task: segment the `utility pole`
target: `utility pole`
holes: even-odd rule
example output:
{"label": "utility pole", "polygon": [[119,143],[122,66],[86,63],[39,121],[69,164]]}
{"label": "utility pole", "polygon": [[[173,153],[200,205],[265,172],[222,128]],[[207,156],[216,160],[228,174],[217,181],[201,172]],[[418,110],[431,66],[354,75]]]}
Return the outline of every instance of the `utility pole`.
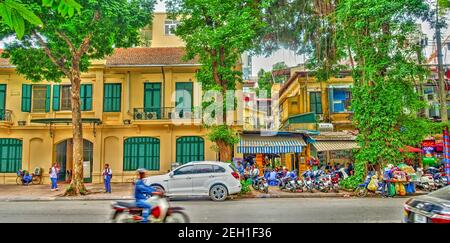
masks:
{"label": "utility pole", "polygon": [[447,103],[447,96],[446,83],[444,78],[443,59],[442,48],[441,31],[441,27],[439,21],[439,1],[436,1],[436,43],[438,59],[438,70],[439,86],[440,106],[441,120],[446,123],[448,122]]}

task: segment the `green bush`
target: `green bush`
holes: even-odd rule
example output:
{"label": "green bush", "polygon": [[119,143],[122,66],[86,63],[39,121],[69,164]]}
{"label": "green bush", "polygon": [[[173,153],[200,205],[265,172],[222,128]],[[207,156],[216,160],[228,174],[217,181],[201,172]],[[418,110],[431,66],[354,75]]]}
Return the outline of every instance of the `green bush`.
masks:
{"label": "green bush", "polygon": [[252,181],[251,179],[246,179],[248,180],[242,180],[240,181],[241,185],[241,194],[246,194],[250,192],[251,190],[250,185],[251,187]]}

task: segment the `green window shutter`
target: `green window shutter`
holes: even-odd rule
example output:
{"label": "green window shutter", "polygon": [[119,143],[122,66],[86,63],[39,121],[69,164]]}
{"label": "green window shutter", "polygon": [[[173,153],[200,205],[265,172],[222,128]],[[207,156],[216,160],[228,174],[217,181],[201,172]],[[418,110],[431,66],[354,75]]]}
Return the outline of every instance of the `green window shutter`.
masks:
{"label": "green window shutter", "polygon": [[5,116],[6,108],[5,110],[6,96],[6,84],[0,84],[0,120],[5,120]]}
{"label": "green window shutter", "polygon": [[22,101],[21,108],[22,112],[31,112],[31,105],[32,89],[32,85],[24,84],[22,86]]}
{"label": "green window shutter", "polygon": [[136,170],[140,168],[144,168],[148,170],[159,171],[160,169],[160,140],[156,138],[148,137],[137,137],[133,138],[129,138],[124,141],[124,153],[123,164],[124,171],[132,171]]}
{"label": "green window shutter", "polygon": [[147,83],[145,84],[144,85],[144,111],[147,112],[156,112],[158,118],[161,118],[161,88],[161,83]]}
{"label": "green window shutter", "polygon": [[183,110],[188,111],[192,111],[193,105],[193,83],[189,82],[180,82],[176,83],[176,103],[177,111]]}
{"label": "green window shutter", "polygon": [[54,85],[53,88],[53,110],[55,111],[59,111],[60,109],[60,93],[61,95],[60,89],[60,85]]}
{"label": "green window shutter", "polygon": [[82,85],[81,86],[80,92],[81,104],[81,110],[84,111],[91,111],[92,109],[92,84],[84,84]]}
{"label": "green window shutter", "polygon": [[46,112],[50,112],[51,96],[51,85],[46,85],[46,95],[45,106],[45,110]]}
{"label": "green window shutter", "polygon": [[185,164],[194,161],[203,161],[204,159],[204,154],[205,150],[204,139],[200,137],[182,137],[177,139],[176,144],[176,162],[183,164]]}
{"label": "green window shutter", "polygon": [[120,112],[121,110],[121,84],[105,84],[104,87],[104,112]]}
{"label": "green window shutter", "polygon": [[22,165],[22,141],[17,139],[0,139],[0,173],[14,173],[21,169]]}

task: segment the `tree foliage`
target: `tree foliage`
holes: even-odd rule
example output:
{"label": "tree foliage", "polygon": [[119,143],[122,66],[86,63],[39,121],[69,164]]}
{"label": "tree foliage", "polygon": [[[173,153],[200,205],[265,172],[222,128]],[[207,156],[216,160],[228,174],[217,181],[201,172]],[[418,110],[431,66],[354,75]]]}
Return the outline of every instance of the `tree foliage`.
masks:
{"label": "tree foliage", "polygon": [[[154,8],[155,0],[78,0],[84,12],[78,15],[73,15],[69,10],[50,8],[38,4],[33,0],[23,0],[23,3],[32,8],[34,12],[42,21],[44,25],[28,25],[24,27],[24,38],[7,45],[2,55],[5,58],[9,58],[11,63],[16,66],[16,71],[32,82],[49,81],[60,82],[63,77],[70,80],[71,86],[72,124],[74,173],[69,187],[66,191],[66,195],[80,195],[86,192],[83,182],[83,132],[81,120],[81,107],[80,95],[81,73],[87,71],[92,59],[102,59],[106,56],[112,54],[115,47],[132,47],[140,42],[140,29],[151,23],[151,14]],[[14,35],[10,30],[4,29],[2,36]],[[52,5],[57,1],[46,1],[46,5]]]}
{"label": "tree foliage", "polygon": [[[198,81],[202,83],[203,90],[217,90],[224,94],[229,90],[235,90],[237,83],[242,81],[242,73],[239,69],[239,61],[243,52],[252,48],[257,35],[262,29],[264,25],[260,17],[262,4],[260,1],[248,0],[231,0],[227,1],[213,0],[168,0],[166,4],[169,14],[172,19],[176,19],[180,22],[175,32],[186,44],[186,59],[193,59],[197,57],[202,66],[196,75]],[[236,139],[226,139],[222,134],[232,134],[231,127],[219,125],[217,128],[211,130],[210,138],[217,143],[228,146],[228,148],[220,147],[221,152],[227,149],[236,142]],[[223,121],[226,121],[226,112],[223,112]],[[222,108],[227,109],[225,103]]]}
{"label": "tree foliage", "polygon": [[[11,29],[15,31],[20,40],[23,36],[25,31],[25,21],[26,21],[33,25],[41,25],[43,24],[41,20],[33,11],[30,5],[22,3],[22,1],[18,0],[4,0],[0,2],[0,10],[1,22]],[[63,16],[67,16],[72,17],[76,10],[80,15],[81,11],[81,5],[74,0],[43,0],[42,3],[43,6],[50,7],[56,11]]]}
{"label": "tree foliage", "polygon": [[336,21],[339,32],[337,40],[338,48],[349,51],[341,58],[348,58],[352,60],[353,77],[355,81],[353,92],[352,110],[354,111],[354,122],[359,132],[357,139],[361,148],[356,155],[356,169],[358,173],[350,181],[360,182],[364,176],[359,170],[367,164],[385,165],[389,163],[396,164],[402,162],[403,157],[399,150],[412,142],[417,143],[422,137],[411,140],[411,134],[424,135],[419,130],[427,127],[426,121],[417,117],[417,113],[424,105],[415,89],[418,80],[425,80],[428,73],[426,69],[416,62],[418,44],[410,40],[411,35],[417,31],[416,20],[427,16],[428,6],[424,0],[384,0],[380,1],[360,0],[341,0],[336,13]]}

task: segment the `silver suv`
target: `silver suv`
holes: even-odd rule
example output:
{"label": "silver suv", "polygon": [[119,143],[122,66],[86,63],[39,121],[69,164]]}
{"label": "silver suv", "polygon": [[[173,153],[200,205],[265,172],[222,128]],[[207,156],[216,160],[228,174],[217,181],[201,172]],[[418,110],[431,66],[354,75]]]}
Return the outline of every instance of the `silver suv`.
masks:
{"label": "silver suv", "polygon": [[238,194],[241,190],[240,178],[237,171],[232,165],[228,163],[209,161],[201,161],[197,162],[191,162],[181,166],[164,175],[155,176],[151,176],[145,179],[145,184],[154,186],[158,190],[164,191],[165,194],[170,197],[208,196],[214,201],[224,201],[229,195]]}

